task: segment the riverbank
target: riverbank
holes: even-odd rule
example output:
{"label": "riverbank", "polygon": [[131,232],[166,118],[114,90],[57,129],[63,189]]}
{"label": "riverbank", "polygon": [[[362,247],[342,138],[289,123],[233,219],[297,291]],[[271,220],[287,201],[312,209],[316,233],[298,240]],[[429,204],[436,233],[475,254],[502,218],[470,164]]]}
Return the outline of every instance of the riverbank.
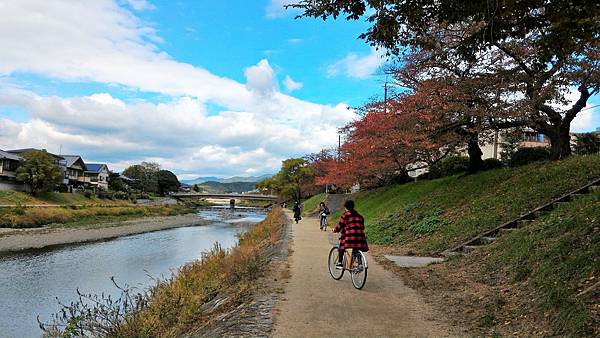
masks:
{"label": "riverbank", "polygon": [[[267,215],[265,220],[255,225],[239,237],[238,244],[230,249],[216,243],[211,250],[203,252],[202,259],[183,265],[168,279],[157,281],[155,285],[139,294],[134,289],[126,290],[117,301],[100,297],[97,306],[103,312],[88,311],[78,303],[65,306],[67,317],[60,317],[52,324],[45,326],[46,336],[61,336],[67,322],[71,331],[86,336],[93,336],[100,332],[112,336],[149,336],[164,337],[187,336],[268,336],[272,329],[272,309],[279,296],[281,287],[274,286],[273,281],[285,281],[287,268],[287,244],[289,240],[289,220],[280,209],[275,209]],[[108,318],[119,318],[116,320],[105,320],[102,314],[107,314]],[[127,298],[127,306],[122,302]]]}
{"label": "riverbank", "polygon": [[49,227],[22,229],[0,228],[0,253],[4,253],[32,249],[36,249],[59,245],[71,244],[103,240],[129,235],[155,231],[185,226],[202,225],[208,224],[212,222],[201,218],[195,214],[185,214],[187,215],[165,216],[157,216],[140,218],[129,220],[95,224],[95,225],[82,228]]}

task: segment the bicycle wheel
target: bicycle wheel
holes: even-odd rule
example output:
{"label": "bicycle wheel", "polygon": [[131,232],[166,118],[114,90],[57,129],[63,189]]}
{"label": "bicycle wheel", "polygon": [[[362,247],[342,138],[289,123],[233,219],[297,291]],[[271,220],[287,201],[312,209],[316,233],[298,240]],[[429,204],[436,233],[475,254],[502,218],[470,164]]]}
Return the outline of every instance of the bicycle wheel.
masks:
{"label": "bicycle wheel", "polygon": [[329,272],[333,279],[337,280],[341,279],[344,273],[344,269],[342,268],[340,269],[336,268],[336,264],[338,261],[339,254],[337,245],[335,246],[330,250],[328,258],[328,266]]}
{"label": "bicycle wheel", "polygon": [[366,258],[362,252],[358,251],[359,252],[353,254],[352,266],[350,270],[352,283],[355,288],[359,290],[363,288],[366,282],[367,276],[367,263]]}

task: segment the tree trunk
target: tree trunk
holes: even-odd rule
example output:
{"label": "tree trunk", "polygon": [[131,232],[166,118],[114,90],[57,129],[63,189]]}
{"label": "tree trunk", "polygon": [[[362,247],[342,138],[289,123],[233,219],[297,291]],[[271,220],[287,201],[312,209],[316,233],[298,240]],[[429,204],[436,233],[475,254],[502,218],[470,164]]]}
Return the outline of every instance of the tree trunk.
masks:
{"label": "tree trunk", "polygon": [[478,133],[473,133],[475,134],[471,134],[468,140],[468,149],[467,149],[469,157],[469,162],[468,173],[475,173],[483,169],[484,163],[482,157],[483,153],[479,145],[478,140]]}
{"label": "tree trunk", "polygon": [[571,142],[570,133],[570,125],[562,125],[556,128],[555,132],[546,134],[549,139],[551,144],[550,151],[550,160],[558,160],[566,158],[572,154],[570,140]]}

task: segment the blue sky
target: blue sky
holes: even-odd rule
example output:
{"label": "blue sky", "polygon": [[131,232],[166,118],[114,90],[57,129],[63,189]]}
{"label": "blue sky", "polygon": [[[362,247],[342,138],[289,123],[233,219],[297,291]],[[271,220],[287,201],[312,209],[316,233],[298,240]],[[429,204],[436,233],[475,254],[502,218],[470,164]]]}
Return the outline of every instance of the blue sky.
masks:
{"label": "blue sky", "polygon": [[[156,161],[183,179],[209,175],[213,176],[253,175],[276,172],[283,159],[316,151],[337,144],[337,128],[358,117],[351,109],[382,93],[381,77],[376,71],[384,61],[381,53],[356,38],[369,26],[362,21],[294,19],[295,13],[282,9],[285,0],[241,1],[91,0],[83,2],[63,0],[0,0],[3,10],[0,15],[0,149],[27,147],[45,148],[49,151],[80,154],[89,162],[105,162],[116,171],[144,160]],[[574,125],[574,130],[592,130],[600,125],[598,108],[587,111]],[[589,105],[600,104],[600,99],[594,98]]]}

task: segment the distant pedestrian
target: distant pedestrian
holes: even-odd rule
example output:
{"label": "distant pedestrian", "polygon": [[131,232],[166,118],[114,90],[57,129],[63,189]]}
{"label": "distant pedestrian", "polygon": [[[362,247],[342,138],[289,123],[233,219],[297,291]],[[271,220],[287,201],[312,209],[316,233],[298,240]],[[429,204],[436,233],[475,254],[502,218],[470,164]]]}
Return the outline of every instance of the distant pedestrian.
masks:
{"label": "distant pedestrian", "polygon": [[301,209],[300,202],[298,201],[296,201],[293,208],[294,215],[294,219],[297,224],[301,218]]}
{"label": "distant pedestrian", "polygon": [[329,209],[324,202],[320,202],[319,206],[320,226],[320,230],[326,231],[327,229],[327,217],[330,213]]}

